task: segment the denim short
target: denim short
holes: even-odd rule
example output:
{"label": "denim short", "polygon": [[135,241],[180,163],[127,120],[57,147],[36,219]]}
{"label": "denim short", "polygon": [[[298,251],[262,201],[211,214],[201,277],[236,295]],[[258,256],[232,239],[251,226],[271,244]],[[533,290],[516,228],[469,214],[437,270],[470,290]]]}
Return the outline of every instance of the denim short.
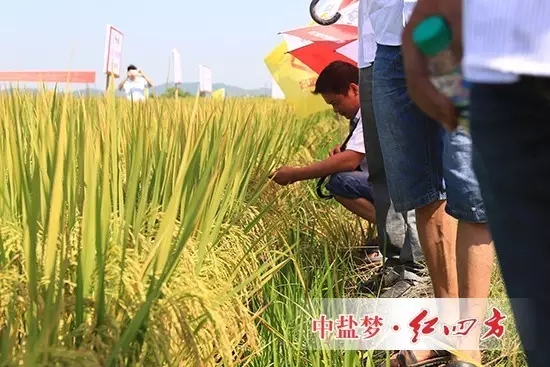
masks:
{"label": "denim short", "polygon": [[337,196],[350,199],[364,198],[373,203],[374,201],[372,192],[372,188],[368,180],[368,173],[361,171],[352,171],[348,172],[343,172],[332,175],[326,185],[327,190],[334,196]]}
{"label": "denim short", "polygon": [[451,133],[445,131],[440,124],[427,116],[412,102],[407,92],[403,61],[399,46],[378,45],[373,68],[373,105],[390,194],[396,211],[402,212],[419,208],[438,200],[447,200],[446,212],[458,220],[477,223],[486,223],[487,219],[479,185],[472,166],[472,145],[470,137],[461,129]]}

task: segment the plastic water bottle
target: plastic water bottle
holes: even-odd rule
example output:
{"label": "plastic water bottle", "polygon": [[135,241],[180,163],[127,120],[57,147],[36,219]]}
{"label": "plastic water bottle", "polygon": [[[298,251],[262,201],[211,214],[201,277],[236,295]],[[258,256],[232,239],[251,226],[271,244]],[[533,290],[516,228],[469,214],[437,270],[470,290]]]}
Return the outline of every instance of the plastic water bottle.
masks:
{"label": "plastic water bottle", "polygon": [[427,57],[428,59],[431,76],[431,81],[440,92],[449,97],[458,110],[458,124],[465,132],[469,133],[469,118],[468,114],[469,100],[469,87],[467,82],[463,78],[460,63],[451,51],[452,33],[450,28],[445,19],[439,16],[433,16],[425,19],[417,25],[413,32],[413,42],[423,55]]}

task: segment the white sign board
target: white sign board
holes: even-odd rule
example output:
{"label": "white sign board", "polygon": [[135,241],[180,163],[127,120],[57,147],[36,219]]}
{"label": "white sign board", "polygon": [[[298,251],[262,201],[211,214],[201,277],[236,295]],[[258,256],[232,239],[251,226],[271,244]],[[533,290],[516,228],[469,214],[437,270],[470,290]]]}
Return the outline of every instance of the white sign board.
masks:
{"label": "white sign board", "polygon": [[199,65],[199,76],[200,92],[212,92],[212,71],[208,68],[202,65]]}
{"label": "white sign board", "polygon": [[179,52],[174,48],[172,51],[173,58],[174,78],[174,83],[177,84],[181,84],[182,82],[182,75],[181,56]]}
{"label": "white sign board", "polygon": [[118,78],[121,74],[122,50],[123,38],[123,34],[117,29],[111,25],[107,25],[106,30],[107,30],[106,34],[103,72],[108,75],[112,75]]}

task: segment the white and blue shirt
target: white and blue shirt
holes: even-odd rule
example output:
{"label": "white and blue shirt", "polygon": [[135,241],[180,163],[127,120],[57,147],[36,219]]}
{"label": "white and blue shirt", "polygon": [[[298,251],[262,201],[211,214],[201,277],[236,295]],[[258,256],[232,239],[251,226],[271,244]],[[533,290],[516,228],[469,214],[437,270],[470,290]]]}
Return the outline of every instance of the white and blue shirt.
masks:
{"label": "white and blue shirt", "polygon": [[123,86],[126,96],[128,100],[137,101],[143,101],[147,98],[145,92],[148,85],[147,81],[142,77],[137,76],[134,80],[127,80]]}

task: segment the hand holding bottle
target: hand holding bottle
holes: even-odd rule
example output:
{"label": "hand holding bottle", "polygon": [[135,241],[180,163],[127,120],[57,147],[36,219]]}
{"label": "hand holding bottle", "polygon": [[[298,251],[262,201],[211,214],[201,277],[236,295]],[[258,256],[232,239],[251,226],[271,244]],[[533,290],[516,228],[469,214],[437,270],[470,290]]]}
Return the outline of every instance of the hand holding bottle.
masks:
{"label": "hand holding bottle", "polygon": [[438,121],[449,131],[455,130],[457,126],[458,111],[450,98],[436,88],[432,82],[428,59],[419,49],[413,40],[413,32],[423,21],[432,16],[439,16],[444,18],[449,26],[451,38],[449,48],[458,61],[462,56],[461,18],[462,10],[462,0],[448,0],[444,1],[434,0],[418,0],[418,1],[403,32],[402,44],[408,91],[413,101],[429,116]]}

